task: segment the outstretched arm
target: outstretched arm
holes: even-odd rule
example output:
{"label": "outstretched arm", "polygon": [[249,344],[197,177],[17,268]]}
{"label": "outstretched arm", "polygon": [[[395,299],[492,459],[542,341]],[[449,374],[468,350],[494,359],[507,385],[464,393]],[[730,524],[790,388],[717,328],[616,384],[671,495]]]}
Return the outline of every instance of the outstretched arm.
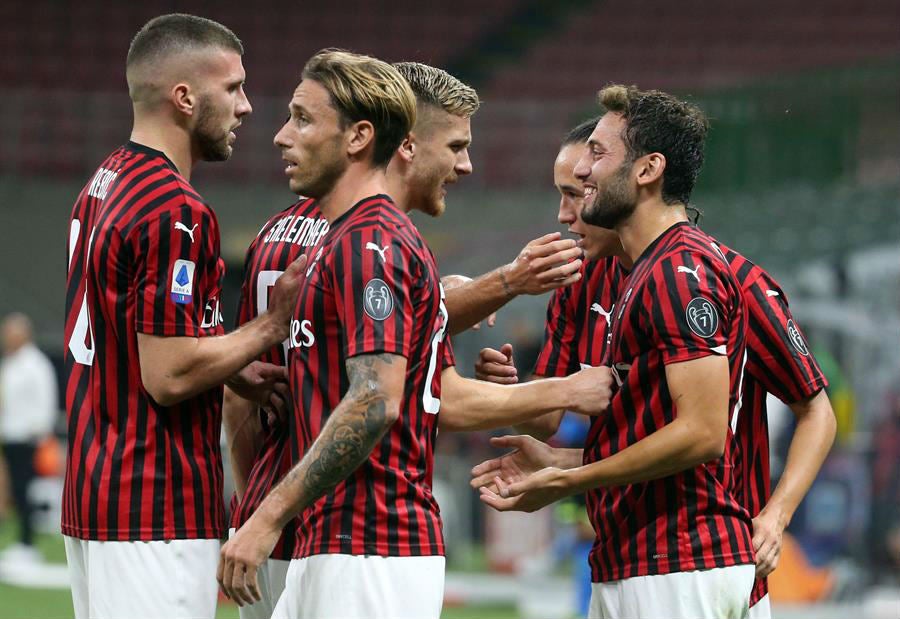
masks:
{"label": "outstretched arm", "polygon": [[[480,351],[478,359],[475,364],[475,375],[478,380],[503,385],[518,384],[518,373],[513,361],[513,351],[511,343],[506,343],[498,350],[490,348],[484,348]],[[520,433],[532,436],[540,440],[546,440],[557,432],[564,414],[565,408],[557,408],[538,416],[515,423],[515,430]]]}
{"label": "outstretched arm", "polygon": [[501,482],[499,495],[485,487],[481,488],[481,500],[499,510],[534,511],[561,498],[597,487],[632,484],[668,476],[720,457],[724,450],[728,426],[729,376],[728,359],[722,356],[712,355],[703,358],[667,365],[665,370],[670,393],[677,410],[677,416],[672,422],[608,458],[572,469],[546,468],[517,483],[507,486]]}
{"label": "outstretched arm", "polygon": [[501,385],[462,377],[451,367],[442,372],[442,403],[438,426],[445,431],[468,431],[501,428],[532,419],[561,408],[565,408],[586,414],[601,414],[608,407],[611,395],[612,378],[608,367],[589,368],[565,378],[554,378],[537,380],[517,385]]}
{"label": "outstretched arm", "polygon": [[366,459],[385,433],[398,418],[404,389],[407,362],[404,357],[390,354],[372,354],[353,357],[347,360],[346,367],[350,385],[347,393],[329,417],[316,440],[303,458],[268,495],[257,510],[231,540],[222,547],[217,577],[224,592],[239,604],[252,603],[260,599],[256,570],[270,554],[284,526],[289,520],[353,473]]}
{"label": "outstretched arm", "polygon": [[541,294],[575,282],[581,277],[580,271],[582,251],[572,239],[560,240],[560,233],[552,233],[531,241],[512,262],[497,268],[473,280],[445,290],[445,302],[449,316],[449,335],[461,333],[495,312],[517,296],[524,294]]}
{"label": "outstretched arm", "polygon": [[238,373],[261,354],[286,338],[290,327],[290,319],[303,278],[306,257],[302,256],[293,262],[275,284],[268,311],[231,333],[214,337],[167,337],[138,333],[137,339],[141,376],[144,387],[154,400],[164,406],[170,406],[234,379],[232,386],[241,390],[245,381],[238,379]]}

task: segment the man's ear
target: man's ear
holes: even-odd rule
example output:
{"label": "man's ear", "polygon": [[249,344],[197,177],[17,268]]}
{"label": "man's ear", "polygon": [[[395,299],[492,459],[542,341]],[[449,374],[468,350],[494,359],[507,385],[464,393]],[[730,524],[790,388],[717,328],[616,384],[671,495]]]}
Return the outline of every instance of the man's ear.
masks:
{"label": "man's ear", "polygon": [[666,160],[664,155],[654,152],[640,158],[637,163],[638,165],[636,179],[639,186],[646,186],[661,180],[666,166]]}
{"label": "man's ear", "polygon": [[187,83],[179,82],[172,87],[170,91],[170,99],[176,110],[188,116],[193,116],[196,110],[199,98],[193,89]]}
{"label": "man's ear", "polygon": [[347,130],[349,132],[348,153],[351,156],[356,156],[362,153],[371,146],[374,147],[375,137],[375,129],[372,123],[367,120],[362,120],[352,124]]}
{"label": "man's ear", "polygon": [[411,164],[417,151],[416,139],[414,133],[409,133],[397,149],[397,152],[403,161],[408,164]]}

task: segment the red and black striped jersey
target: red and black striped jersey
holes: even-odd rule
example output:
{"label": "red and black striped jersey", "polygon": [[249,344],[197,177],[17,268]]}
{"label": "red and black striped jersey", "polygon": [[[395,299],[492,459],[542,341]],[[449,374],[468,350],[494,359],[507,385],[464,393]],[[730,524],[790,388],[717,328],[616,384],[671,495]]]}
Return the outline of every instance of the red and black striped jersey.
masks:
{"label": "red and black striped jersey", "polygon": [[[312,199],[301,198],[298,202],[270,218],[262,228],[248,249],[245,261],[237,314],[237,327],[245,324],[267,310],[269,294],[276,281],[292,262],[309,248],[318,244],[329,229],[327,220],[323,217]],[[264,425],[264,434],[261,446],[248,475],[246,491],[240,501],[232,500],[231,526],[237,529],[246,522],[274,485],[294,464],[291,455],[288,427]],[[286,525],[270,556],[275,559],[290,560],[293,554],[297,525],[293,520]],[[260,356],[261,361],[286,366],[288,343],[286,339],[283,343]]]}
{"label": "red and black striped jersey", "polygon": [[[757,516],[770,497],[770,457],[766,397],[769,392],[788,404],[811,397],[827,386],[827,382],[791,313],[786,295],[775,280],[764,270],[729,248],[718,245],[743,291],[748,313],[747,352],[742,398],[735,427],[735,439],[739,447],[738,457],[735,462],[735,476],[738,482],[735,496],[753,518]],[[768,592],[767,579],[756,579],[750,601],[752,606]]]}
{"label": "red and black striped jersey", "polygon": [[219,254],[220,234],[215,214],[162,153],[131,142],[109,155],[74,203],[69,229],[65,338],[66,405],[68,421],[68,450],[63,502],[62,533],[82,539],[124,541],[222,537],[224,529],[223,479],[220,441],[222,388],[215,388],[168,407],[156,403],[143,387],[136,335],[203,337],[222,334],[220,294],[225,265]]}
{"label": "red and black striped jersey", "polygon": [[383,353],[401,355],[407,359],[406,386],[398,420],[377,444],[366,461],[352,474],[302,513],[295,558],[327,553],[388,556],[441,555],[444,551],[439,508],[432,494],[433,449],[438,423],[441,364],[453,363],[443,350],[451,345],[444,337],[448,317],[433,256],[411,221],[387,196],[375,196],[362,200],[336,220],[309,263],[306,283],[300,294],[291,325],[289,363],[295,411],[292,448],[295,461],[306,452],[350,387],[345,362],[353,356]]}
{"label": "red and black striped jersey", "polygon": [[548,304],[543,347],[538,357],[533,374],[542,377],[567,376],[587,367],[596,367],[602,364],[608,345],[609,324],[621,286],[629,275],[615,256],[586,262],[582,267],[582,278],[573,284],[555,291]]}
{"label": "red and black striped jersey", "polygon": [[[686,222],[671,226],[650,245],[636,262],[616,304],[608,359],[618,386],[607,414],[594,418],[584,448],[584,464],[608,458],[673,421],[677,414],[667,383],[665,366],[711,355],[726,355],[730,370],[730,397],[728,414],[730,419],[738,400],[745,353],[746,316],[741,290],[724,259],[709,246],[713,239]],[[730,428],[723,457],[667,477],[636,484],[593,489],[587,493],[588,513],[598,537],[588,557],[595,583],[631,577],[753,563],[749,513],[733,497],[735,481],[731,472],[734,446]]]}

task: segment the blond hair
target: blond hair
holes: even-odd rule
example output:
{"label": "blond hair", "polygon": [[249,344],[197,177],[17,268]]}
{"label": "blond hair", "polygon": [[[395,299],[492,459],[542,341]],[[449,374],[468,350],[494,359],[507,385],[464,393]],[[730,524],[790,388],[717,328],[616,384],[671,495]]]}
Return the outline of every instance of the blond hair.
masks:
{"label": "blond hair", "polygon": [[415,96],[409,85],[399,72],[389,64],[378,59],[337,49],[323,49],[313,56],[303,68],[302,78],[316,81],[329,92],[332,105],[339,113],[343,126],[366,119],[375,127],[373,164],[378,167],[385,167],[416,121],[416,103]]}
{"label": "blond hair", "polygon": [[442,109],[448,113],[465,118],[471,117],[478,109],[480,105],[480,100],[475,90],[447,72],[441,69],[417,62],[398,62],[393,65],[408,82],[416,96],[418,103],[432,106]]}

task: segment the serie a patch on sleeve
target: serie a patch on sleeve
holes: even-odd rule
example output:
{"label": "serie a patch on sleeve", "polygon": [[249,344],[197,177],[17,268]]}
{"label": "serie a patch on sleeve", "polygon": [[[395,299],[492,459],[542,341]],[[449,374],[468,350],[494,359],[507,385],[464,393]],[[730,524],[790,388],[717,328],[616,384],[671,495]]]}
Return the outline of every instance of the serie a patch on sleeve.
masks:
{"label": "serie a patch on sleeve", "polygon": [[171,299],[176,303],[183,304],[188,304],[192,302],[193,289],[195,270],[195,262],[180,259],[175,261],[172,276],[172,280],[170,294]]}

